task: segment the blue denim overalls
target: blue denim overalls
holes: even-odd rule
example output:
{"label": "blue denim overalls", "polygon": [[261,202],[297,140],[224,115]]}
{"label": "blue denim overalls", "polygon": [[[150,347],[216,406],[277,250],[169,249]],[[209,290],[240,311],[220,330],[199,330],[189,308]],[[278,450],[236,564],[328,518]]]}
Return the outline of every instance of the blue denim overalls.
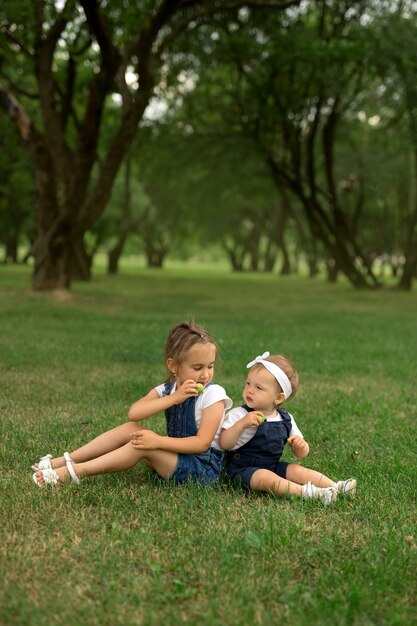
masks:
{"label": "blue denim overalls", "polygon": [[[174,474],[169,478],[178,482],[185,482],[189,480],[197,481],[202,484],[207,484],[218,479],[224,462],[225,454],[219,450],[211,447],[205,452],[196,454],[178,454],[178,464]],[[196,435],[198,431],[195,418],[195,407],[197,397],[190,397],[182,403],[171,407],[165,411],[167,430],[168,436],[178,438],[191,437]],[[170,395],[173,384],[165,383],[164,396]]]}
{"label": "blue denim overalls", "polygon": [[[228,452],[227,471],[231,478],[239,482],[249,490],[250,480],[254,472],[259,469],[267,469],[285,478],[286,468],[288,464],[280,461],[284,448],[290,434],[292,426],[291,418],[288,412],[284,408],[277,409],[283,420],[277,422],[265,420],[257,429],[255,434],[251,440],[238,449]],[[249,412],[254,410],[243,404],[242,408]]]}

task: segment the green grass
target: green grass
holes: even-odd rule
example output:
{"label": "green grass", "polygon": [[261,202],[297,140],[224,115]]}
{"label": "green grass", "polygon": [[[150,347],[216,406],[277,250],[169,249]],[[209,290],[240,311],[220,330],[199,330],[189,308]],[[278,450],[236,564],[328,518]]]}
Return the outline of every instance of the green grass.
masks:
{"label": "green grass", "polygon": [[[346,283],[334,286],[302,279],[174,268],[160,272],[142,269],[109,279],[100,271],[91,284],[75,284],[71,300],[30,292],[29,269],[0,268],[1,548],[0,624],[6,626],[82,625],[113,626],[195,624],[203,625],[357,626],[417,624],[416,435],[416,397],[417,293],[353,291]],[[158,483],[147,469],[139,466],[127,472],[87,480],[81,485],[41,491],[32,484],[30,466],[40,455],[74,449],[99,433],[125,421],[130,404],[164,378],[163,347],[168,330],[175,322],[193,317],[218,339],[222,354],[215,376],[238,404],[247,361],[267,349],[292,355],[301,376],[301,393],[288,406],[312,448],[305,464],[338,479],[356,475],[359,487],[356,501],[341,500],[327,510],[320,503],[245,494],[224,484],[216,488],[180,487]],[[154,427],[163,433],[163,417],[153,418]]]}

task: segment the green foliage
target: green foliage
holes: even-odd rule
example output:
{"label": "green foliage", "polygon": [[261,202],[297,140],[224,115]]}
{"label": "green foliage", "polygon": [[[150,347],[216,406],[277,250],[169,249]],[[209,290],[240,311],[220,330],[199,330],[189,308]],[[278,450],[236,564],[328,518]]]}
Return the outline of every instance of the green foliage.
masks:
{"label": "green foliage", "polygon": [[[27,291],[28,269],[0,267],[0,312],[2,324],[2,349],[0,355],[1,464],[2,468],[0,523],[2,528],[0,622],[12,626],[42,626],[46,623],[120,626],[188,624],[245,626],[251,624],[294,626],[374,625],[395,626],[415,623],[417,540],[415,530],[415,467],[416,413],[415,393],[416,293],[353,292],[345,283],[330,288],[320,281],[200,271],[143,271],[110,278],[98,272],[92,284],[76,284],[70,300],[59,299],[59,294],[38,295]],[[71,486],[42,491],[32,484],[30,466],[41,454],[68,451],[125,420],[129,405],[164,377],[163,348],[168,329],[177,321],[193,317],[207,327],[219,343],[221,355],[215,378],[239,404],[248,360],[267,349],[292,355],[301,375],[301,392],[288,406],[312,448],[306,464],[337,478],[358,477],[357,500],[340,500],[328,510],[318,504],[252,494],[248,496],[224,483],[217,488],[177,487],[155,481],[149,470],[139,466],[127,472],[87,480],[78,488]],[[148,423],[163,433],[164,421],[161,415]]]}
{"label": "green foliage", "polygon": [[28,155],[21,144],[16,131],[12,128],[2,112],[0,112],[0,242],[5,245],[15,242],[16,245],[28,245],[34,238],[36,230],[34,209],[36,193],[35,183]]}
{"label": "green foliage", "polygon": [[[343,213],[347,228],[366,260],[382,255],[403,253],[410,228],[406,213],[412,211],[415,194],[415,165],[410,160],[410,151],[415,143],[411,116],[415,99],[412,95],[415,55],[411,42],[415,37],[415,17],[411,3],[404,3],[394,16],[385,4],[358,3],[310,3],[298,9],[266,15],[248,10],[220,18],[188,34],[188,44],[195,54],[187,57],[194,86],[182,93],[182,110],[176,113],[194,136],[205,135],[203,161],[212,158],[213,184],[204,197],[208,204],[207,214],[227,209],[227,219],[211,221],[219,230],[222,226],[228,240],[235,236],[245,241],[245,225],[254,219],[259,224],[264,223],[265,201],[253,202],[258,179],[250,173],[269,155],[276,163],[281,175],[278,185],[286,185],[300,197],[316,194],[322,200],[329,222],[334,218],[333,198]],[[326,125],[334,111],[337,132],[330,163],[333,173],[332,189],[327,178],[324,145]],[[180,79],[185,57],[178,54],[178,61],[171,64],[170,90]],[[264,185],[264,198],[279,197],[268,180]],[[253,166],[247,168],[245,142],[251,146]],[[411,135],[403,118],[408,101]],[[304,226],[305,220],[296,207],[298,225]],[[303,236],[302,247],[306,253],[309,237]],[[309,185],[312,174],[315,179],[314,185]]]}
{"label": "green foliage", "polygon": [[[251,7],[237,3],[223,7],[221,2],[178,3],[176,11],[167,3],[169,17],[154,43],[148,71],[155,79],[153,97],[133,148],[132,216],[131,231],[138,236],[129,244],[159,258],[178,253],[185,257],[198,241],[222,246],[228,253],[242,256],[242,268],[250,267],[250,257],[275,256],[284,237],[307,256],[323,257],[326,247],[301,209],[304,198],[319,198],[328,224],[340,213],[351,257],[365,261],[385,255],[410,256],[417,227],[416,194],[417,124],[415,74],[416,6],[411,0],[396,3],[361,0],[353,2],[304,2],[284,10]],[[123,173],[106,161],[114,145],[120,146],[129,124],[119,136],[120,125],[127,122],[140,99],[141,57],[135,44],[147,41],[146,27],[165,3],[148,1],[99,2],[97,18],[111,36],[100,51],[100,29],[94,30],[79,2],[46,0],[39,5],[11,0],[4,4],[0,57],[2,83],[9,85],[50,140],[57,128],[46,128],[35,94],[54,92],[44,109],[58,113],[65,156],[75,156],[74,166],[62,170],[76,172],[79,162],[76,152],[91,141],[94,148],[87,156],[92,178],[85,180],[85,195],[68,204],[87,207],[95,191],[105,204],[102,186],[115,176],[112,201],[87,236],[89,248],[112,245],[119,236],[122,221]],[[61,18],[66,24],[53,51],[53,64],[49,87],[35,84],[36,38],[42,30],[44,43]],[[108,65],[104,60],[112,54],[124,61],[94,112],[88,108]],[[11,221],[10,206],[27,206],[26,191],[30,186],[26,180],[8,179],[13,190],[23,189],[23,198],[7,202],[8,213],[1,222]],[[281,225],[284,203],[280,193],[284,187],[291,192],[291,218]],[[110,161],[121,163],[123,150],[116,149]],[[277,166],[279,180],[269,172],[271,161]],[[86,130],[99,129],[97,144]],[[326,140],[333,148],[326,155],[323,149]],[[97,216],[104,208],[92,201]],[[166,113],[154,113],[158,103]],[[79,189],[77,182],[63,188]],[[127,82],[120,81],[126,71]]]}

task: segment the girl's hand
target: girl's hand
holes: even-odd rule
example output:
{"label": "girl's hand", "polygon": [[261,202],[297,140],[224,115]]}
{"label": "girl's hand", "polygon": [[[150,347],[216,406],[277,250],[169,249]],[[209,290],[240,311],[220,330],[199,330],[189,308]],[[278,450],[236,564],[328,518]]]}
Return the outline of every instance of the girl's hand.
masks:
{"label": "girl's hand", "polygon": [[175,400],[176,404],[180,404],[189,398],[194,397],[198,395],[197,387],[197,383],[192,379],[188,379],[178,387],[172,396]]}
{"label": "girl's hand", "polygon": [[131,436],[131,443],[135,449],[142,450],[154,450],[159,448],[158,444],[161,438],[161,436],[154,432],[150,430],[143,429],[139,431],[134,432]]}
{"label": "girl's hand", "polygon": [[258,427],[264,420],[265,419],[263,415],[260,411],[252,411],[248,413],[242,418],[242,424],[244,427],[244,429],[254,426]]}
{"label": "girl's hand", "polygon": [[294,435],[290,437],[287,440],[290,445],[293,451],[300,452],[301,452],[305,451],[308,446],[307,442],[301,437],[298,435]]}

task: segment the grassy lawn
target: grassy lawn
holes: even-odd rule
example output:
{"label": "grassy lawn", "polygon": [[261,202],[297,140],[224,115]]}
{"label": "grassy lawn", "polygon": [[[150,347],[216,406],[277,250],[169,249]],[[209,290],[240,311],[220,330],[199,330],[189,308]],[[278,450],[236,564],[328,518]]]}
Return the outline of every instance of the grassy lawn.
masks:
{"label": "grassy lawn", "polygon": [[[161,271],[138,270],[110,278],[99,272],[91,284],[75,284],[71,299],[30,292],[29,269],[0,267],[1,540],[0,624],[6,626],[113,626],[194,624],[203,625],[356,626],[417,624],[416,403],[417,293],[354,291],[345,284],[331,286],[301,278],[285,278],[173,269]],[[292,355],[301,377],[300,395],[287,405],[310,444],[311,453],[304,463],[338,480],[353,475],[358,479],[358,497],[325,509],[320,503],[244,494],[223,484],[216,488],[179,487],[158,483],[147,469],[139,465],[128,472],[86,480],[82,485],[40,490],[31,481],[30,465],[47,451],[55,455],[78,447],[101,432],[125,421],[130,404],[164,378],[163,349],[168,330],[175,322],[192,317],[209,329],[222,349],[215,377],[238,405],[248,361],[265,350]],[[163,416],[157,416],[148,424],[163,433]]]}

